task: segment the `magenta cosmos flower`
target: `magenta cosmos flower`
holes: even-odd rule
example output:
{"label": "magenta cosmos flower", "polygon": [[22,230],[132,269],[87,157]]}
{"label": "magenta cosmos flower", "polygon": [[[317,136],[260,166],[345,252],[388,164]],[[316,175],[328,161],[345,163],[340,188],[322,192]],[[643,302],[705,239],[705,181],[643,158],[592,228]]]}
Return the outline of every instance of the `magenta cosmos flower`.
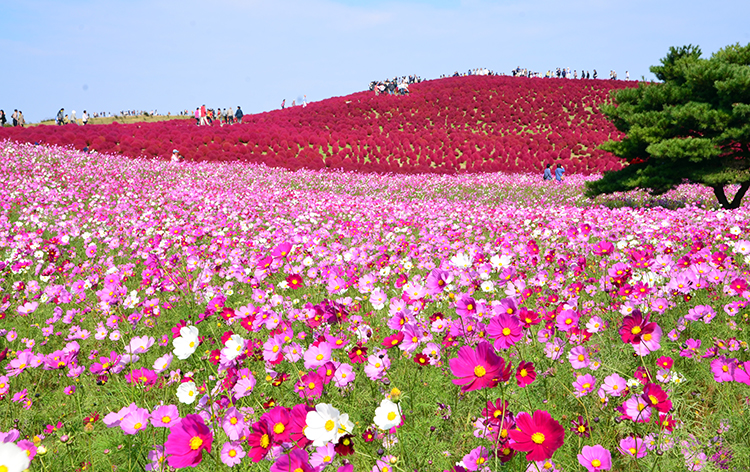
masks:
{"label": "magenta cosmos flower", "polygon": [[647,449],[644,441],[641,438],[629,436],[620,441],[618,449],[624,455],[628,455],[632,456],[636,458],[641,458],[647,456]]}
{"label": "magenta cosmos flower", "polygon": [[477,345],[476,351],[468,346],[463,346],[459,349],[457,358],[450,359],[449,363],[452,374],[459,378],[452,381],[456,385],[461,385],[463,392],[496,386],[504,378],[505,363],[504,359],[494,353],[492,348],[489,343],[483,341]]}
{"label": "magenta cosmos flower", "polygon": [[532,416],[525,412],[521,412],[516,418],[516,429],[510,431],[510,437],[515,442],[510,445],[515,451],[527,451],[526,461],[540,461],[551,458],[555,451],[563,445],[565,430],[547,411],[537,410]]}
{"label": "magenta cosmos flower", "polygon": [[495,340],[494,345],[495,349],[508,349],[519,341],[523,336],[523,328],[521,323],[516,316],[502,313],[491,319],[487,329],[488,335]]}
{"label": "magenta cosmos flower", "polygon": [[590,472],[598,472],[602,470],[607,470],[611,469],[611,452],[599,444],[594,446],[584,446],[581,453],[577,456],[580,464]]}
{"label": "magenta cosmos flower", "polygon": [[194,467],[200,463],[202,459],[202,453],[204,449],[210,454],[213,436],[202,417],[196,414],[189,414],[177,424],[171,428],[168,438],[165,444],[165,453],[168,457],[168,464],[172,467],[177,468],[188,467]]}
{"label": "magenta cosmos flower", "polygon": [[309,464],[309,456],[306,451],[299,449],[292,449],[288,454],[280,456],[270,468],[270,472],[286,472],[290,471],[297,472],[314,472],[315,469]]}

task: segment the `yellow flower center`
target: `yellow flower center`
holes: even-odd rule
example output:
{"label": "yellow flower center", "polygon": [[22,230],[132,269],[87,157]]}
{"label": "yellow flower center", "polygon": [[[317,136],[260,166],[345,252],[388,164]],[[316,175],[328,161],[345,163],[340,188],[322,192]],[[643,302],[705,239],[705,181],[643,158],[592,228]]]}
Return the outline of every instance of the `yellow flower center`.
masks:
{"label": "yellow flower center", "polygon": [[565,324],[568,325],[572,324],[573,320],[571,318],[568,318],[565,320]]}
{"label": "yellow flower center", "polygon": [[260,439],[259,443],[261,447],[261,448],[265,449],[269,447],[270,441],[269,436],[266,434],[264,434]]}
{"label": "yellow flower center", "polygon": [[634,447],[632,447],[627,450],[633,455],[635,455],[637,451]]}
{"label": "yellow flower center", "polygon": [[8,467],[4,465],[0,465],[0,472],[8,472]]}
{"label": "yellow flower center", "polygon": [[162,420],[162,422],[166,424],[171,422],[171,417],[169,416],[163,416],[161,420]]}
{"label": "yellow flower center", "polygon": [[316,356],[316,360],[319,361],[323,360],[324,358],[323,354],[319,354]]}
{"label": "yellow flower center", "polygon": [[596,468],[601,466],[601,461],[597,459],[593,459],[595,460],[592,460],[591,465]]}
{"label": "yellow flower center", "polygon": [[579,433],[585,433],[586,429],[584,425],[579,425],[577,429]]}
{"label": "yellow flower center", "polygon": [[389,421],[393,421],[394,420],[396,416],[395,412],[392,411],[387,414],[387,417]]}
{"label": "yellow flower center", "polygon": [[308,388],[311,390],[315,389],[315,384],[314,382],[310,382],[308,385]]}
{"label": "yellow flower center", "polygon": [[523,377],[529,376],[528,375],[528,373],[526,369],[522,369],[520,372],[520,376]]}
{"label": "yellow flower center", "polygon": [[509,336],[511,334],[511,330],[510,329],[506,327],[507,328],[503,328],[502,333],[505,336]]}
{"label": "yellow flower center", "polygon": [[724,372],[728,372],[729,369],[727,365],[723,365],[722,367],[722,371]]}
{"label": "yellow flower center", "polygon": [[135,426],[133,426],[135,430],[138,430],[142,428],[143,426],[143,424],[139,422],[135,424],[133,425]]}
{"label": "yellow flower center", "polygon": [[195,346],[195,342],[193,341],[192,340],[189,344],[189,347],[192,348]]}
{"label": "yellow flower center", "polygon": [[333,430],[335,426],[335,422],[334,421],[329,419],[329,420],[326,421],[325,426],[326,431],[331,431]]}
{"label": "yellow flower center", "polygon": [[325,457],[324,455],[323,461],[326,462],[330,462],[331,460],[331,456],[326,455]]}
{"label": "yellow flower center", "polygon": [[273,352],[275,353],[279,351],[279,347],[276,345],[274,345],[272,349],[272,353]]}
{"label": "yellow flower center", "polygon": [[285,425],[282,423],[280,422],[275,424],[273,430],[276,435],[283,433],[285,430]]}
{"label": "yellow flower center", "polygon": [[639,334],[641,331],[641,330],[640,326],[636,326],[631,329],[631,333],[635,335]]}
{"label": "yellow flower center", "polygon": [[577,358],[579,362],[583,362],[585,360],[585,356],[583,354],[579,354]]}
{"label": "yellow flower center", "polygon": [[237,424],[238,420],[236,417],[231,417],[233,418],[230,418],[229,422],[233,425]]}
{"label": "yellow flower center", "polygon": [[535,432],[537,433],[532,434],[531,439],[535,444],[542,444],[545,440],[545,436],[544,434],[540,432]]}
{"label": "yellow flower center", "polygon": [[474,372],[475,376],[480,378],[486,375],[486,370],[483,366],[479,365],[478,365],[474,368]]}
{"label": "yellow flower center", "polygon": [[234,449],[231,449],[228,453],[229,457],[235,457],[237,453],[236,452]]}
{"label": "yellow flower center", "polygon": [[192,450],[196,450],[200,448],[203,444],[203,440],[199,437],[195,436],[189,440],[189,445]]}
{"label": "yellow flower center", "polygon": [[653,395],[648,395],[650,401],[654,404],[658,404],[659,402],[658,398]]}
{"label": "yellow flower center", "polygon": [[643,336],[643,340],[648,341],[650,341],[652,338],[652,334],[648,333]]}

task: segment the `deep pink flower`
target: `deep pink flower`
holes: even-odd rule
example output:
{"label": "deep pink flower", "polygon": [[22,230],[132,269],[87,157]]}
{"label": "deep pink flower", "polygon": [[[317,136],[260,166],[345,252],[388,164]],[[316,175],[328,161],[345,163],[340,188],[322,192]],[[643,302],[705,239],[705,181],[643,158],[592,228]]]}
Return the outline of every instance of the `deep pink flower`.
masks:
{"label": "deep pink flower", "polygon": [[514,450],[527,452],[526,461],[539,461],[551,458],[555,451],[564,444],[565,429],[546,411],[536,410],[532,416],[525,412],[521,412],[516,418],[516,429],[510,431],[510,437],[514,441],[510,446]]}
{"label": "deep pink flower", "polygon": [[535,380],[536,376],[534,365],[532,362],[528,362],[522,361],[519,365],[516,372],[516,379],[519,386],[523,388],[531,384]]}
{"label": "deep pink flower", "polygon": [[505,363],[504,359],[494,353],[493,349],[487,342],[481,341],[475,350],[468,346],[462,346],[459,350],[456,358],[450,359],[449,363],[452,373],[459,379],[454,379],[453,383],[457,385],[461,385],[463,392],[496,386],[499,382],[505,368]]}
{"label": "deep pink flower", "polygon": [[198,466],[202,459],[202,453],[204,449],[210,453],[213,439],[213,435],[205,423],[202,417],[196,414],[189,414],[178,423],[171,428],[167,441],[165,443],[165,453],[168,457],[168,464],[173,468],[192,467]]}
{"label": "deep pink flower", "polygon": [[514,345],[523,337],[523,327],[518,318],[514,315],[510,315],[502,313],[491,319],[487,329],[487,333],[491,339],[494,338],[494,348],[498,350],[503,349],[507,349]]}

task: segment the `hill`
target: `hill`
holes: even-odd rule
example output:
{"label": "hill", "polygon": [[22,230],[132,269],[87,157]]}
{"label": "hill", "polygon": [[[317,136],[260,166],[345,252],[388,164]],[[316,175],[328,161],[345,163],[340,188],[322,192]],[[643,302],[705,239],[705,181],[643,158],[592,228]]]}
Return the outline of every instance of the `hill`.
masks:
{"label": "hill", "polygon": [[635,86],[634,82],[477,76],[440,79],[413,85],[409,96],[376,95],[371,92],[362,92],[286,109],[246,116],[242,125],[197,127],[192,119],[148,123],[20,128],[0,129],[0,139],[68,145],[81,149],[87,146],[100,152],[167,158],[175,148],[191,161],[245,161],[289,168],[337,168],[399,173],[432,172],[444,173],[502,171],[509,172],[539,171],[545,163],[562,163],[571,172],[588,174],[619,168],[622,164],[612,155],[596,148],[599,144],[620,134],[597,110],[612,89]]}

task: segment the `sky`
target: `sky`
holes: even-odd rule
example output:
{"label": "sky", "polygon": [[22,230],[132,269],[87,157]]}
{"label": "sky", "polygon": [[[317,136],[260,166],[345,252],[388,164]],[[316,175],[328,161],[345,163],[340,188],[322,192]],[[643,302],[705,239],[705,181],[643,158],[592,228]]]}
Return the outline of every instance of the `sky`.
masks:
{"label": "sky", "polygon": [[666,55],[670,46],[699,45],[706,56],[731,43],[750,44],[750,1],[641,0],[615,1],[601,0],[414,0],[402,1],[376,0],[1,0],[0,5],[0,68],[3,78],[0,88],[0,106],[9,116],[15,108],[23,111],[27,123],[55,117],[57,110],[117,113],[130,109],[175,113],[205,104],[210,108],[242,107],[246,114],[279,109],[282,99],[315,101],[365,90],[370,81],[412,74],[428,79],[481,67],[507,74],[517,66],[539,71],[564,67],[598,71],[600,79],[616,69],[619,77],[654,79],[648,68]]}

